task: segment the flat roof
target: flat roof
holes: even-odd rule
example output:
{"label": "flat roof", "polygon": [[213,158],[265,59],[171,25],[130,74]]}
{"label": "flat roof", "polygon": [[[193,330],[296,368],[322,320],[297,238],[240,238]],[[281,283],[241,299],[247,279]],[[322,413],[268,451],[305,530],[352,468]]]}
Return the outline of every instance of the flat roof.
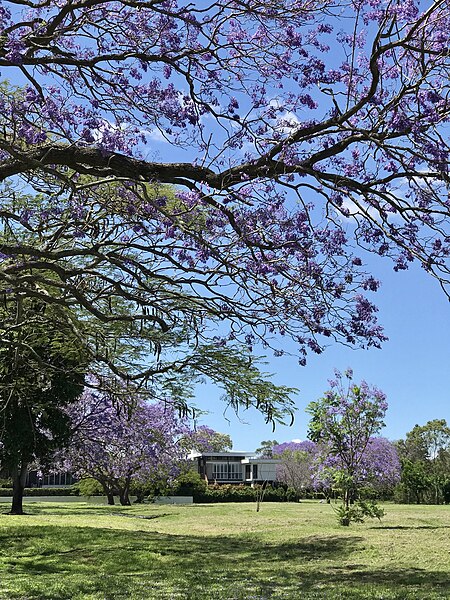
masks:
{"label": "flat roof", "polygon": [[253,456],[246,458],[241,462],[245,464],[249,463],[268,464],[279,464],[281,461],[281,459],[269,458],[260,458]]}
{"label": "flat roof", "polygon": [[257,454],[254,452],[239,451],[219,452],[212,451],[200,453],[202,452],[191,451],[189,454],[189,458],[193,458],[213,456],[222,457],[237,457],[241,456],[248,457],[253,457]]}

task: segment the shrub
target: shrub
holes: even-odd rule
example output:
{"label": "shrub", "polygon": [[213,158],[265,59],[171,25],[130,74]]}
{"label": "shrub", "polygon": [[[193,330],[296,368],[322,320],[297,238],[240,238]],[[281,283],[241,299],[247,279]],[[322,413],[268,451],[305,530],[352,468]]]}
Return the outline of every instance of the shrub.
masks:
{"label": "shrub", "polygon": [[[298,502],[300,499],[300,495],[294,488],[290,487],[285,491],[285,500],[288,502]],[[302,498],[306,496],[302,494]]]}
{"label": "shrub", "polygon": [[347,526],[352,522],[362,523],[367,518],[377,518],[379,521],[385,514],[384,509],[380,507],[373,501],[369,500],[365,501],[361,500],[348,506],[344,504],[338,505],[335,509],[339,525]]}
{"label": "shrub", "polygon": [[100,483],[96,480],[92,478],[83,478],[73,486],[76,489],[78,489],[80,495],[85,496],[99,496],[104,495],[103,489]]}
{"label": "shrub", "polygon": [[208,487],[207,483],[200,475],[197,471],[191,470],[180,475],[175,481],[171,493],[178,496],[193,496],[196,494],[201,494],[205,493]]}

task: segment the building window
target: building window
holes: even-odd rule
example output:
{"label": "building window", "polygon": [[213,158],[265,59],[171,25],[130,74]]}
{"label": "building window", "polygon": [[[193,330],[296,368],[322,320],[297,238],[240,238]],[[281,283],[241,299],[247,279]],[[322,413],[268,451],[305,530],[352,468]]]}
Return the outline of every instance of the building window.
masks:
{"label": "building window", "polygon": [[258,478],[258,466],[259,465],[255,464],[253,466],[253,480],[257,480]]}
{"label": "building window", "polygon": [[213,463],[213,479],[220,480],[242,480],[242,466],[240,463],[224,462],[219,463]]}

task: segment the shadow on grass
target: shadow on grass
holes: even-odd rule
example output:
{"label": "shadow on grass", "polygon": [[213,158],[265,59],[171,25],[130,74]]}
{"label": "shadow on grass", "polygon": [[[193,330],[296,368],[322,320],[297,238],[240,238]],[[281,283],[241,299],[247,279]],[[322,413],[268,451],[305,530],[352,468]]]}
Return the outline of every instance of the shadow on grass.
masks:
{"label": "shadow on grass", "polygon": [[92,597],[110,599],[135,598],[160,600],[168,598],[186,598],[194,600],[219,599],[226,600],[233,599],[306,598],[310,592],[314,598],[341,598],[326,594],[339,586],[348,590],[342,597],[362,600],[370,597],[360,586],[421,587],[422,598],[432,597],[429,591],[441,591],[445,586],[444,574],[416,569],[367,570],[367,565],[341,564],[357,551],[364,538],[357,536],[312,536],[290,543],[265,543],[257,536],[213,536],[171,535],[148,531],[133,531],[102,528],[17,525],[0,531],[0,598],[57,599]]}
{"label": "shadow on grass", "polygon": [[[59,505],[55,502],[39,503],[38,501],[35,503],[24,503],[23,507],[25,515],[61,515],[69,517],[72,516],[107,515],[120,512],[122,508],[120,505],[94,504],[74,503],[62,503]],[[1,514],[8,515],[9,506],[6,511]],[[2,508],[7,506],[3,504]]]}

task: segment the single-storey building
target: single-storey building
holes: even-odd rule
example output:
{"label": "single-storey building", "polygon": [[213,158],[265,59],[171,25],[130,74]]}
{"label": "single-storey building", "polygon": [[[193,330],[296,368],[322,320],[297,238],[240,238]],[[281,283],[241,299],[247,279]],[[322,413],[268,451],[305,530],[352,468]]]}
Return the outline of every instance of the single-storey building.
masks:
{"label": "single-storey building", "polygon": [[240,452],[236,451],[222,452],[204,452],[202,453],[193,451],[189,454],[189,458],[195,465],[201,477],[205,479],[208,483],[241,483],[250,484],[267,482],[271,483],[277,480],[276,474],[277,468],[281,461],[277,459],[270,459],[257,457],[255,452]]}

